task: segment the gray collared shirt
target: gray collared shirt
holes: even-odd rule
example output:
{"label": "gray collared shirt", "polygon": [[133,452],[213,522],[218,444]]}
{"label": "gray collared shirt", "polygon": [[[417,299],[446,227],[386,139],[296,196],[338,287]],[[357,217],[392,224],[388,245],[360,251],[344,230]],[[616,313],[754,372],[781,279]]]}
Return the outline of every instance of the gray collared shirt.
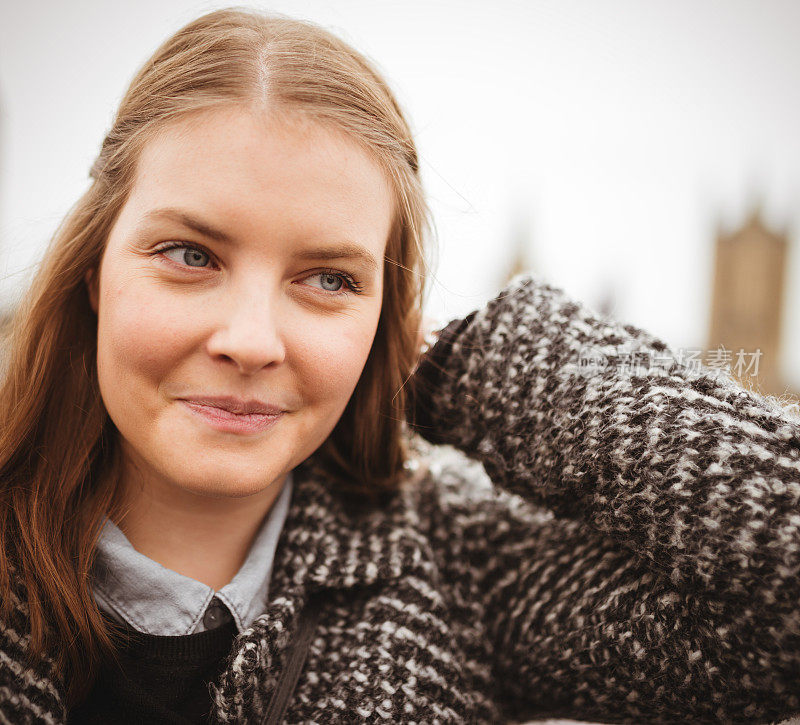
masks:
{"label": "gray collared shirt", "polygon": [[233,579],[218,591],[203,583],[169,569],[137,551],[118,527],[108,518],[105,523],[98,544],[98,551],[93,570],[93,593],[98,605],[118,621],[124,621],[140,632],[156,635],[179,636],[216,628],[233,618],[240,633],[249,627],[253,620],[265,610],[273,560],[278,540],[288,512],[292,489],[292,473],[288,474],[283,488],[260,527],[243,564]]}

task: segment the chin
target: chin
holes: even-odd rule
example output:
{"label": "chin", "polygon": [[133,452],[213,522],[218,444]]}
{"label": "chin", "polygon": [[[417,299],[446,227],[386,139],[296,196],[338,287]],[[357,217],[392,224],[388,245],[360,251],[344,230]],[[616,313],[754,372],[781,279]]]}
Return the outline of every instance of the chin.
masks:
{"label": "chin", "polygon": [[264,488],[248,490],[240,487],[232,488],[220,488],[218,485],[207,489],[198,489],[196,488],[190,489],[191,493],[207,498],[218,499],[232,499],[245,498],[260,493]]}
{"label": "chin", "polygon": [[261,493],[269,487],[280,474],[276,474],[253,480],[250,480],[243,476],[238,476],[230,468],[217,475],[211,474],[198,479],[197,472],[187,479],[177,481],[179,487],[188,492],[201,496],[216,498],[242,498]]}

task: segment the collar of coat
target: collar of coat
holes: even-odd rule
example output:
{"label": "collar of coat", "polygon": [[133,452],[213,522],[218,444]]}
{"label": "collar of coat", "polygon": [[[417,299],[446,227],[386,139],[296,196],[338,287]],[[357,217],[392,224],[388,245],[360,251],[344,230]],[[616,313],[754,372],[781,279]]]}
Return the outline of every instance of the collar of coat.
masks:
{"label": "collar of coat", "polygon": [[412,500],[418,493],[415,486],[428,470],[424,466],[406,473],[399,488],[386,497],[381,505],[361,505],[350,496],[344,496],[336,490],[336,482],[312,458],[296,469],[293,475],[295,485],[289,511],[278,543],[270,588],[271,592],[286,589],[303,589],[306,593],[325,588],[343,589],[358,586],[369,586],[380,582],[399,578],[424,564],[423,550],[425,543],[420,533],[417,506]]}

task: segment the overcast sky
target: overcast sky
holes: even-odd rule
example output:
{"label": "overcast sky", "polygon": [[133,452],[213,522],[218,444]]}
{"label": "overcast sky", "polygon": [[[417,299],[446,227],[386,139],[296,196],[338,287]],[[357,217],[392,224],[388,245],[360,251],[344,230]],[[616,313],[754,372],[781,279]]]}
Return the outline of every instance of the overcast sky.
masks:
{"label": "overcast sky", "polygon": [[[526,235],[533,267],[577,297],[596,306],[609,289],[616,290],[615,316],[657,334],[674,347],[706,345],[716,224],[736,227],[759,200],[771,226],[788,230],[791,242],[782,367],[788,383],[800,390],[800,133],[800,3],[793,0],[533,0],[457,1],[296,0],[292,2],[242,3],[321,22],[371,57],[391,82],[415,129],[438,234],[438,269],[428,312],[444,319],[465,313],[496,292],[514,255],[514,240]],[[0,305],[16,300],[57,224],[88,184],[88,171],[123,92],[137,68],[166,36],[200,13],[227,5],[179,0],[1,2],[0,35]]]}

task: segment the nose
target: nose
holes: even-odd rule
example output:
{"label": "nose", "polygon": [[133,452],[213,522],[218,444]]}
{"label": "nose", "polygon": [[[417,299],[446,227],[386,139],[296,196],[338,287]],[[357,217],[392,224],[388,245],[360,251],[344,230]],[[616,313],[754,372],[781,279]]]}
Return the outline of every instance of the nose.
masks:
{"label": "nose", "polygon": [[279,305],[261,288],[260,292],[243,295],[230,292],[219,306],[219,323],[207,340],[206,346],[208,352],[213,358],[236,366],[241,373],[251,375],[265,367],[278,365],[285,360],[286,350],[280,316]]}

